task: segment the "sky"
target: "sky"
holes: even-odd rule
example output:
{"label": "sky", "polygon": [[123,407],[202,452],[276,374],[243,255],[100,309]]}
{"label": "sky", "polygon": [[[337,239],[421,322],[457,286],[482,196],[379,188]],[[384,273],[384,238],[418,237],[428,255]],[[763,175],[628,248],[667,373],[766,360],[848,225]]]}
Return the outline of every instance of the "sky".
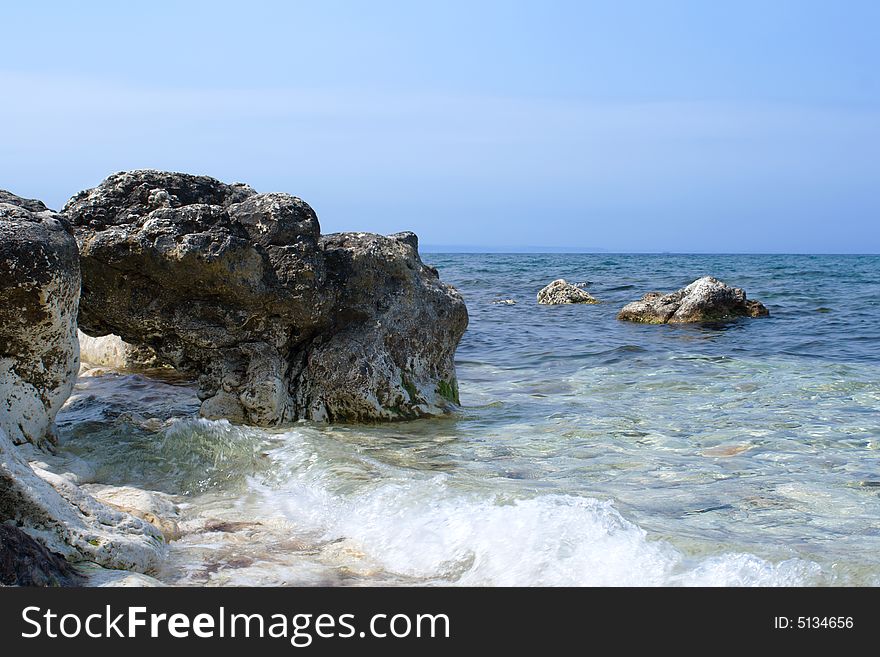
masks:
{"label": "sky", "polygon": [[618,1],[270,2],[30,2],[6,3],[0,13],[0,187],[60,208],[69,197],[121,169],[150,168],[183,171],[248,183],[259,191],[285,191],[304,198],[318,212],[323,232],[414,230],[425,247],[515,250],[525,247],[633,252],[880,253],[880,1]]}

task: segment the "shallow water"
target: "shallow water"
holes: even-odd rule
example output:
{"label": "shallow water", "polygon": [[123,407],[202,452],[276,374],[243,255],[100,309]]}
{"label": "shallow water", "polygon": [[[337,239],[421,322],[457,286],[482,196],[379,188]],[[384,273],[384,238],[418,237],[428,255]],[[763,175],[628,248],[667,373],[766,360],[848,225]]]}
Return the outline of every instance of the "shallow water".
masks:
{"label": "shallow water", "polygon": [[[332,426],[304,423],[272,432],[194,418],[198,400],[187,382],[113,373],[83,378],[59,419],[64,453],[88,463],[85,480],[131,485],[172,493],[181,504],[182,539],[172,542],[161,580],[179,584],[288,584],[705,585],[880,585],[880,256],[530,255],[427,254],[423,257],[463,292],[472,319],[457,354],[463,408],[455,417],[379,426]],[[769,307],[772,317],[710,326],[645,326],[615,320],[619,307],[651,290],[672,291],[707,273],[740,287]],[[537,306],[534,295],[541,286],[558,277],[581,283],[603,303],[595,306]],[[517,305],[492,304],[497,299],[514,299]]]}

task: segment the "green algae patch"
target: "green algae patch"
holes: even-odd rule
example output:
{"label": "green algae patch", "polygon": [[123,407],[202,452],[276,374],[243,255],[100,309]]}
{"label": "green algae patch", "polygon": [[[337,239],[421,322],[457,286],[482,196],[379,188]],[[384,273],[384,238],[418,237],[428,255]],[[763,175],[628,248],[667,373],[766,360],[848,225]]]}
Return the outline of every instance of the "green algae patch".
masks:
{"label": "green algae patch", "polygon": [[457,405],[460,405],[457,383],[454,379],[450,382],[441,379],[438,383],[437,388],[437,393],[446,400]]}

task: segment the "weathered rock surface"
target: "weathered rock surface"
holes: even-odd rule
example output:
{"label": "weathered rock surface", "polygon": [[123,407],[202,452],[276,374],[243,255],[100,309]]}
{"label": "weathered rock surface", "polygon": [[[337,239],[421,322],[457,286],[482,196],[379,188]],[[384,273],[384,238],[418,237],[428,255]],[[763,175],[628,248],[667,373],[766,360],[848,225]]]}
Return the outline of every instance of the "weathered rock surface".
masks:
{"label": "weathered rock surface", "polygon": [[267,426],[302,418],[346,421],[412,418],[443,412],[459,400],[453,360],[455,348],[467,325],[467,311],[457,290],[440,282],[436,270],[421,263],[416,236],[409,232],[386,237],[358,232],[321,237],[317,215],[304,201],[284,193],[259,194],[244,184],[227,185],[208,177],[145,170],[114,174],[94,189],[79,193],[64,207],[73,224],[82,256],[83,290],[79,318],[81,329],[94,337],[113,333],[129,344],[151,348],[164,363],[199,376],[201,415]]}
{"label": "weathered rock surface", "polygon": [[161,534],[148,523],[104,506],[80,490],[70,478],[51,473],[25,461],[27,452],[51,448],[56,441],[54,419],[73,388],[79,365],[77,318],[80,284],[79,255],[71,227],[62,215],[52,212],[41,203],[0,191],[0,523],[4,527],[3,558],[20,564],[14,575],[22,583],[42,584],[65,583],[70,574],[61,561],[91,561],[112,568],[147,570],[156,567],[163,549]]}
{"label": "weathered rock surface", "polygon": [[84,492],[68,478],[31,466],[24,460],[22,450],[11,443],[4,430],[0,428],[0,522],[15,525],[49,549],[70,561],[91,561],[108,568],[148,572],[158,566],[164,550],[162,534],[150,524],[129,514],[108,508]]}
{"label": "weathered rock surface", "polygon": [[71,564],[59,555],[49,551],[41,544],[17,527],[0,522],[0,584],[8,586],[76,586],[84,583],[84,578],[78,574]]}
{"label": "weathered rock surface", "polygon": [[567,282],[563,279],[559,279],[552,282],[538,292],[537,297],[538,304],[547,305],[577,304],[581,303],[592,304],[599,303],[596,299],[583,289]]}
{"label": "weathered rock surface", "polygon": [[125,512],[148,522],[161,532],[166,542],[176,540],[181,536],[177,521],[180,511],[169,495],[158,492],[144,490],[127,486],[117,486],[98,484],[86,484],[80,488],[102,503],[117,510]]}
{"label": "weathered rock surface", "polygon": [[56,414],[72,390],[79,365],[79,349],[76,337],[76,322],[80,285],[79,256],[71,228],[63,216],[49,210],[40,201],[24,199],[0,189],[0,426],[15,444],[32,443],[41,447],[55,443],[54,422]]}
{"label": "weathered rock surface", "polygon": [[684,288],[669,294],[654,292],[647,294],[640,300],[627,305],[618,313],[618,319],[622,320],[653,324],[725,321],[741,317],[761,317],[769,315],[767,308],[758,301],[748,299],[743,289],[730,287],[715,278],[707,276],[699,279]]}
{"label": "weathered rock surface", "polygon": [[154,352],[148,348],[128,344],[117,335],[111,334],[99,337],[89,336],[78,330],[78,339],[80,347],[80,359],[82,363],[124,370],[140,370],[160,366],[161,363]]}

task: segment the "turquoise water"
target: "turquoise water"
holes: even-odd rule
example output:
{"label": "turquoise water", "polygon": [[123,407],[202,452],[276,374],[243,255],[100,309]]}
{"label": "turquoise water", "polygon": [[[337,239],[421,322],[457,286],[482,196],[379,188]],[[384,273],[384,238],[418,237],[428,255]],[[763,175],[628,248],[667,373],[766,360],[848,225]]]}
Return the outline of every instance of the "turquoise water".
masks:
{"label": "turquoise water", "polygon": [[[697,585],[880,585],[880,256],[531,255],[428,254],[423,257],[463,293],[472,319],[457,354],[463,408],[455,417],[391,425],[330,427],[306,422],[272,432],[195,419],[196,399],[187,384],[114,373],[84,378],[60,419],[64,449],[94,465],[94,480],[171,492],[182,505],[183,538],[170,545],[168,565],[159,578],[176,584],[330,584]],[[650,290],[673,291],[704,275],[713,275],[766,303],[771,317],[710,326],[648,326],[616,321],[619,308]],[[537,306],[536,290],[559,277],[586,285],[600,305]],[[206,518],[254,522],[250,530],[222,534],[200,530]],[[492,304],[499,299],[515,299],[516,305]]]}

